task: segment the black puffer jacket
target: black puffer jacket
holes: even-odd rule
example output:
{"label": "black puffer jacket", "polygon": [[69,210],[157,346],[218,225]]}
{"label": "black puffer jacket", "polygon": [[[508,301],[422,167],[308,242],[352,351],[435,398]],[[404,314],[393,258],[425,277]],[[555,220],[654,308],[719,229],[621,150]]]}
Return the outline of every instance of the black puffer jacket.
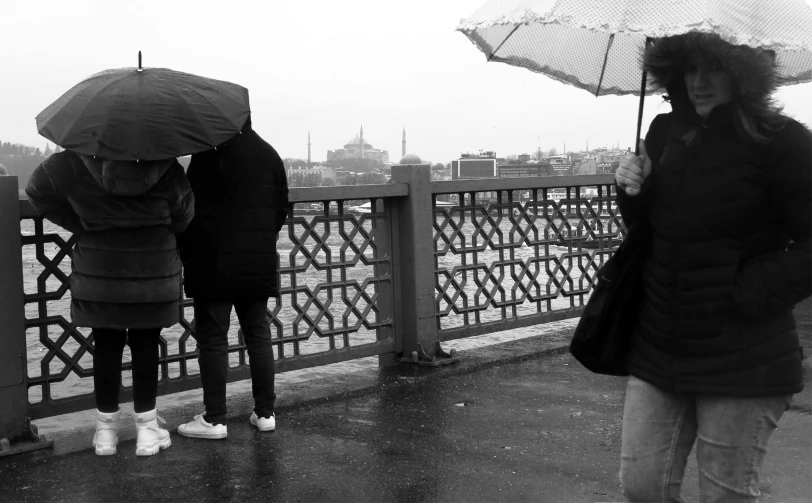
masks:
{"label": "black puffer jacket", "polygon": [[114,329],[170,327],[180,321],[181,265],[175,234],[184,230],[194,216],[194,198],[181,166],[176,160],[145,162],[104,161],[82,156],[67,150],[51,156],[35,169],[26,188],[29,201],[39,214],[79,236],[73,251],[70,281],[72,322],[77,326]]}
{"label": "black puffer jacket", "polygon": [[[634,375],[671,392],[736,396],[766,396],[788,394],[802,391],[801,349],[792,312],[794,305],[812,293],[812,133],[792,119],[766,143],[743,140],[736,123],[737,101],[767,99],[772,89],[772,82],[754,82],[754,76],[772,74],[754,66],[754,59],[735,54],[721,59],[741,87],[734,91],[735,101],[715,108],[704,122],[695,112],[687,98],[679,67],[680,48],[665,43],[646,55],[646,64],[658,82],[669,91],[673,112],[656,117],[646,138],[647,150],[660,153],[639,197],[618,196],[621,212],[630,225],[641,218],[653,232],[652,254],[643,271],[644,295],[627,368]],[[705,39],[705,50],[725,52],[730,46],[718,46],[713,39]]]}
{"label": "black puffer jacket", "polygon": [[241,134],[215,149],[194,155],[186,173],[196,198],[196,215],[188,229],[180,238],[181,257],[184,263],[184,287],[187,296],[193,298],[275,297],[279,295],[278,262],[276,247],[277,237],[289,213],[287,178],[282,160],[275,150],[252,129],[249,120]]}

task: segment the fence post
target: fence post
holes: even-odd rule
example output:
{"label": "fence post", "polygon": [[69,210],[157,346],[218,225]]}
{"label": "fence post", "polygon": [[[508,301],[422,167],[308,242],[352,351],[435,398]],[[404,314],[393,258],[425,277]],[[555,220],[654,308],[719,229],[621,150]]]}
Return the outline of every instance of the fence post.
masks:
{"label": "fence post", "polygon": [[12,455],[53,446],[53,442],[37,435],[36,427],[30,423],[28,415],[27,360],[25,318],[25,303],[23,281],[22,245],[20,223],[20,199],[17,176],[0,176],[0,345],[3,349],[0,353],[0,457]]}
{"label": "fence post", "polygon": [[398,350],[405,358],[400,361],[433,365],[438,364],[438,357],[445,356],[438,346],[438,332],[436,319],[433,220],[430,165],[422,163],[419,157],[410,155],[403,158],[399,164],[392,167],[392,182],[409,183],[409,197],[393,199],[393,207],[396,217],[394,254],[396,277],[396,298],[397,306],[396,331],[398,339]]}
{"label": "fence post", "polygon": [[[24,294],[23,289],[19,199],[17,177],[13,176],[0,176],[0,345],[4,348],[0,353],[0,437],[13,442],[25,435],[27,428],[27,385],[24,308]],[[0,447],[1,451],[6,444],[4,441]]]}

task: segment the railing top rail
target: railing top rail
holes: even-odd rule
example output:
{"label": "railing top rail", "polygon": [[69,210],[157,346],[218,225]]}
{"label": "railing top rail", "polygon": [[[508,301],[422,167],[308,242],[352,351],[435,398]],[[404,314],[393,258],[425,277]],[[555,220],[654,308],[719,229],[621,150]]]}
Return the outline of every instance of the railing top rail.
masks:
{"label": "railing top rail", "polygon": [[383,198],[409,196],[409,185],[405,183],[388,183],[386,184],[364,185],[353,185],[326,187],[305,187],[291,188],[289,194],[289,198],[291,202],[313,202],[343,200]]}
{"label": "railing top rail", "polygon": [[432,194],[439,194],[494,191],[499,190],[521,190],[566,187],[605,185],[614,183],[614,174],[600,174],[598,175],[584,175],[550,176],[490,179],[461,179],[450,181],[436,181],[431,184]]}

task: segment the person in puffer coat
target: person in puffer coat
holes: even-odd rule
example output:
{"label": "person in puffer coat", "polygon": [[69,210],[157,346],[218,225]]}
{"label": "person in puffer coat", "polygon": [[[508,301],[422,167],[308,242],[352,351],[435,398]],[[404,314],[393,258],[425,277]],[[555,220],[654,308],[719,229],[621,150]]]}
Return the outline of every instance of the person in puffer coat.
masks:
{"label": "person in puffer coat", "polygon": [[240,134],[214,149],[193,155],[186,174],[196,195],[197,213],[188,230],[180,238],[180,248],[184,266],[184,286],[187,297],[194,298],[195,328],[193,335],[197,341],[205,413],[197,415],[190,422],[180,425],[178,431],[183,436],[206,439],[227,439],[226,385],[228,368],[228,336],[232,307],[236,312],[247,346],[255,407],[249,421],[261,431],[275,430],[274,356],[267,310],[269,297],[280,297],[278,262],[276,247],[277,239],[291,210],[288,198],[288,185],[283,163],[276,151],[254,131],[249,117]]}
{"label": "person in puffer coat", "polygon": [[115,455],[120,420],[119,399],[123,350],[126,343],[131,348],[135,421],[137,429],[136,456],[149,456],[171,445],[168,431],[158,427],[156,404],[160,329],[177,324],[180,319],[181,279],[182,269],[175,235],[185,229],[194,216],[194,197],[181,165],[175,159],[149,162],[107,161],[66,150],[51,156],[35,169],[25,190],[36,212],[71,232],[77,237],[72,256],[70,282],[72,323],[80,327],[91,327],[94,344],[94,391],[97,405],[94,444],[97,455]]}
{"label": "person in puffer coat", "polygon": [[621,482],[629,501],[678,501],[687,458],[696,440],[701,501],[756,501],[759,495],[759,477],[770,435],[802,384],[802,353],[792,307],[812,294],[812,134],[806,127],[782,114],[770,99],[777,83],[773,53],[764,50],[728,44],[716,35],[691,33],[655,41],[645,52],[644,65],[657,86],[665,89],[673,111],[654,118],[639,156],[624,158],[616,173],[619,207],[628,226],[650,229],[652,250],[643,271],[643,296],[627,362],[629,377],[626,393],[621,450]]}

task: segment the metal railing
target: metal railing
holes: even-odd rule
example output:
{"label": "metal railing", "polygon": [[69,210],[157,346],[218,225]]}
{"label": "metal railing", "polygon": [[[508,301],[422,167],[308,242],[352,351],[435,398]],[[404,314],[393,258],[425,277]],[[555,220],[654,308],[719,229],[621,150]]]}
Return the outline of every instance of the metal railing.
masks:
{"label": "metal railing", "polygon": [[[440,342],[580,315],[598,270],[622,236],[611,175],[431,182],[428,165],[394,166],[392,182],[384,185],[324,187],[291,189],[291,201],[319,205],[289,219],[277,245],[280,262],[281,299],[271,299],[268,310],[279,372],[378,355],[390,362],[397,356]],[[68,278],[74,238],[37,215],[26,200],[20,200],[18,223],[0,222],[0,233],[22,234],[19,252],[0,263],[0,269],[16,267],[23,271],[22,301],[25,311],[3,312],[1,316],[22,322],[0,337],[22,343],[28,364],[21,383],[11,378],[14,387],[27,390],[26,410],[21,413],[33,419],[93,408],[92,383],[92,336],[89,329],[75,327],[70,323]],[[159,395],[200,387],[196,349],[190,337],[193,330],[191,300],[184,299],[181,323],[163,331],[161,340]],[[229,382],[250,378],[244,342],[234,317],[229,335]],[[122,401],[130,400],[129,362],[125,362]],[[450,197],[457,197],[454,207],[441,202]],[[0,369],[11,357],[1,354]],[[493,194],[487,201],[477,196],[482,193]],[[565,195],[551,193],[558,188],[566,190]],[[359,207],[361,202],[370,202],[368,210]],[[0,182],[10,186],[11,176]]]}
{"label": "metal railing", "polygon": [[[615,202],[615,187],[611,175],[541,177],[492,180],[459,180],[451,182],[435,182],[431,189],[435,196],[434,211],[435,273],[437,277],[437,326],[442,340],[450,340],[580,316],[594,282],[596,273],[625,234]],[[455,206],[437,207],[437,198],[449,194],[462,203]],[[477,194],[490,193],[485,203],[478,202]],[[562,190],[554,196],[552,190]]]}

